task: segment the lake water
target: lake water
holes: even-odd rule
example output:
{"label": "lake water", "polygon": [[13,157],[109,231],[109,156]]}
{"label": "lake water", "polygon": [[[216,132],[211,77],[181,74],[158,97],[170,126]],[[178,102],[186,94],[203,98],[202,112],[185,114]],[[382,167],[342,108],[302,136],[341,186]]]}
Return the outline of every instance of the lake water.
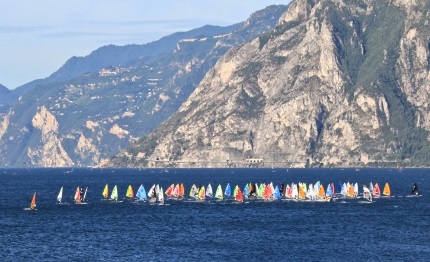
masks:
{"label": "lake water", "polygon": [[[2,261],[88,261],[92,260],[117,261],[192,261],[196,260],[215,261],[353,261],[359,260],[386,261],[430,261],[430,169],[360,169],[168,169],[141,169],[0,169],[0,252]],[[314,183],[319,180],[325,187],[329,183],[356,182],[360,185],[378,182],[382,189],[386,181],[390,184],[393,197],[376,199],[373,203],[355,200],[338,200],[328,203],[292,202],[285,201],[261,202],[250,201],[244,204],[218,203],[200,203],[167,201],[165,206],[134,204],[129,202],[115,203],[101,201],[103,189],[106,183],[112,188],[117,184],[120,197],[124,198],[127,186],[131,184],[136,191],[142,183],[147,190],[156,182],[166,189],[171,183],[184,183],[186,195],[192,184],[203,185],[210,183],[214,189],[218,184],[244,187],[245,183],[284,183],[299,182]],[[56,205],[56,198],[60,188],[64,186],[63,201],[72,203],[75,190],[78,185],[88,187],[87,205]],[[37,191],[37,211],[23,211],[29,205],[34,191]],[[414,182],[418,183],[422,197],[408,197]]]}

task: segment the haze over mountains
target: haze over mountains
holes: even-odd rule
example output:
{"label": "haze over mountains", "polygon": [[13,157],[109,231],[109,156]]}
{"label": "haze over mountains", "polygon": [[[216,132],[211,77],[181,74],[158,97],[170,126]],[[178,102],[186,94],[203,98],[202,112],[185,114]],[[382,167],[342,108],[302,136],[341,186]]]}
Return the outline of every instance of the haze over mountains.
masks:
{"label": "haze over mountains", "polygon": [[286,10],[286,6],[271,6],[252,15],[247,22],[226,27],[206,26],[188,32],[176,33],[146,45],[110,46],[99,48],[86,57],[72,57],[57,71],[47,78],[33,81],[14,90],[14,96],[20,95],[19,101],[12,103],[1,100],[5,105],[0,117],[0,162],[2,166],[88,166],[97,165],[128,146],[132,142],[156,127],[176,111],[218,59],[231,48],[247,42],[275,26],[279,18]]}

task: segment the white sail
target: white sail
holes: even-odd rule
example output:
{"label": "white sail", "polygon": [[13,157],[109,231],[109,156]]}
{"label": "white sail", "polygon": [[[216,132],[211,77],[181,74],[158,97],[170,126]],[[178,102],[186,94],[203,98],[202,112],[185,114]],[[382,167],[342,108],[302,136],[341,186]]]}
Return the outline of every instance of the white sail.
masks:
{"label": "white sail", "polygon": [[86,187],[82,201],[83,202],[85,202],[85,200],[87,192],[88,187]]}
{"label": "white sail", "polygon": [[292,187],[292,193],[291,197],[294,198],[298,198],[298,191],[297,184],[294,184],[293,182]]}
{"label": "white sail", "polygon": [[215,197],[216,198],[222,200],[223,198],[223,193],[221,185],[219,185],[216,192]]}
{"label": "white sail", "polygon": [[57,200],[60,204],[62,200],[63,190],[63,186],[62,186],[59,193],[57,197]]}
{"label": "white sail", "polygon": [[357,197],[358,195],[358,191],[359,191],[358,187],[358,183],[355,183],[354,186],[354,192]]}
{"label": "white sail", "polygon": [[[164,204],[164,195],[162,187],[160,189],[159,187],[159,192],[157,196],[159,198],[157,199],[160,204]],[[157,186],[158,188],[158,185]]]}
{"label": "white sail", "polygon": [[347,185],[346,185],[344,182],[342,186],[341,193],[344,197],[345,196],[347,195],[348,189]]}
{"label": "white sail", "polygon": [[213,197],[213,191],[210,183],[209,183],[207,188],[206,191],[206,196],[209,197]]}

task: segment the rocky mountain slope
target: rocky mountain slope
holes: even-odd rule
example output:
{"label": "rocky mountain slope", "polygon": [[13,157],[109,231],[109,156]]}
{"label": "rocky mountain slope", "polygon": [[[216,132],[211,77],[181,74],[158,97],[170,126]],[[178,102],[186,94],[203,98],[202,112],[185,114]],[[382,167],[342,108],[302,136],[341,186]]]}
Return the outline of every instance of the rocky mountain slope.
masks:
{"label": "rocky mountain slope", "polygon": [[[19,102],[11,107],[9,111],[0,116],[0,163],[4,166],[90,166],[97,165],[128,146],[137,139],[156,127],[178,109],[193,91],[206,73],[230,48],[244,43],[275,26],[279,18],[286,11],[286,6],[272,6],[253,14],[245,23],[223,28],[209,26],[183,33],[178,33],[157,42],[149,44],[151,48],[144,51],[155,54],[142,56],[138,51],[130,51],[129,47],[119,48],[118,53],[110,47],[102,48],[85,58],[72,58],[59,70],[47,79],[35,81],[24,88]],[[119,58],[112,58],[116,53]]]}
{"label": "rocky mountain slope", "polygon": [[218,61],[179,110],[156,130],[138,141],[125,151],[113,158],[110,166],[142,167],[147,166],[201,166],[216,167],[252,165],[273,166],[392,166],[398,164],[410,166],[428,166],[430,131],[429,95],[430,45],[429,17],[430,1],[390,0],[295,0],[281,17],[275,29],[237,48],[231,50]]}

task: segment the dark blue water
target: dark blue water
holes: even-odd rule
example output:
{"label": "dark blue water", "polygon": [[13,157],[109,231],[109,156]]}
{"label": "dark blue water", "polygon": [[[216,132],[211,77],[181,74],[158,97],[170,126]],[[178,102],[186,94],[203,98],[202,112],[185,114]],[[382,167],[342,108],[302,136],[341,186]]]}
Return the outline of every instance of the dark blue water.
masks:
{"label": "dark blue water", "polygon": [[[420,169],[391,170],[387,169],[289,169],[200,169],[166,170],[93,169],[44,169],[22,170],[0,170],[0,252],[2,261],[67,261],[78,260],[185,261],[201,260],[210,261],[354,261],[358,260],[387,261],[430,261],[430,170]],[[210,183],[215,188],[220,182],[224,188],[228,181],[232,186],[239,184],[242,189],[247,182],[267,183],[271,182],[275,184],[297,182],[314,183],[319,180],[326,186],[330,182],[356,182],[360,185],[378,182],[381,187],[388,182],[395,197],[377,199],[371,204],[353,200],[328,203],[272,202],[252,202],[245,204],[172,202],[165,206],[141,205],[129,203],[110,203],[100,200],[105,183],[118,186],[120,196],[125,196],[126,187],[131,184],[136,191],[141,183],[148,190],[153,183],[159,183],[165,190],[171,183],[184,183],[187,194],[192,184],[203,185]],[[56,205],[56,197],[60,188],[64,186],[63,201],[71,202],[77,185],[88,186],[88,205]],[[34,191],[37,191],[37,211],[23,211],[29,205]],[[419,186],[423,197],[407,197],[415,181]]]}

